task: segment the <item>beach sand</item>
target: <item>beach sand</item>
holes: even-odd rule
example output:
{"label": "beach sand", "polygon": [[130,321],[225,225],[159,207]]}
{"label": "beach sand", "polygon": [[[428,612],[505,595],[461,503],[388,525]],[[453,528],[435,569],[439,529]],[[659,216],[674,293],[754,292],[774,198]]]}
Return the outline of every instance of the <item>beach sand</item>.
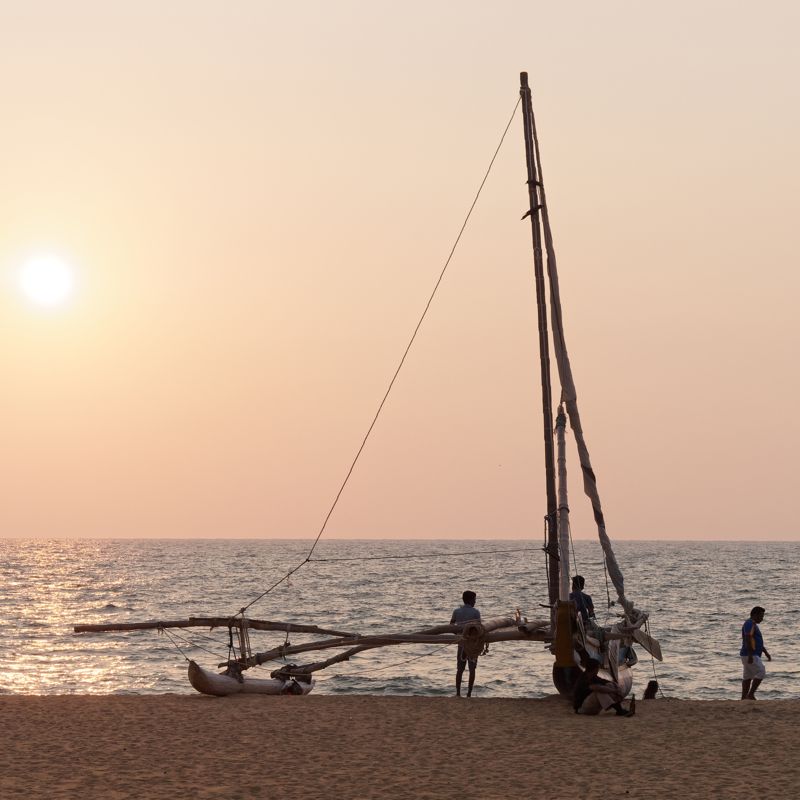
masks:
{"label": "beach sand", "polygon": [[224,798],[230,800],[253,798],[573,798],[729,798],[758,796],[800,797],[800,759],[793,752],[800,701],[640,701],[635,718],[577,716],[563,700],[346,696],[241,696],[214,698],[197,695],[125,696],[6,696],[0,696],[0,797],[54,800]]}

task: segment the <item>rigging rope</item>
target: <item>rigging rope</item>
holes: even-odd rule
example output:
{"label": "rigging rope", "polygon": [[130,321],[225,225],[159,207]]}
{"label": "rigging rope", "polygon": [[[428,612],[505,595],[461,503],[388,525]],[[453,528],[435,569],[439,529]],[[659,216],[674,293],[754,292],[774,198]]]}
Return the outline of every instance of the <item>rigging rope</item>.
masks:
{"label": "rigging rope", "polygon": [[547,517],[544,517],[544,544],[542,548],[544,555],[545,570],[548,593],[548,598],[550,595],[550,572],[549,567],[548,534],[548,530]]}
{"label": "rigging rope", "polygon": [[455,552],[449,553],[445,552],[412,554],[408,555],[365,556],[357,557],[317,558],[307,559],[311,563],[388,560],[403,559],[437,558],[458,557],[469,556],[479,554],[501,554],[525,552],[539,552],[539,548],[513,548],[515,549],[493,550],[482,550]]}
{"label": "rigging rope", "polygon": [[183,651],[178,646],[174,639],[178,639],[188,646],[205,652],[214,656],[219,659],[222,659],[218,651],[212,650],[197,644],[191,639],[174,631],[171,633],[161,627],[160,631],[164,633],[183,655]]}
{"label": "rigging rope", "polygon": [[[658,677],[656,670],[656,660],[652,653],[650,655],[651,661],[651,665],[654,678],[658,687],[658,691],[662,699],[666,699],[663,691],[662,684]],[[644,624],[645,631],[648,636],[651,636],[649,622],[647,619]]]}
{"label": "rigging rope", "polygon": [[369,674],[384,671],[391,668],[401,666],[432,655],[444,649],[451,647],[450,643],[435,648],[430,651],[417,656],[387,665],[384,666],[366,670],[359,668],[359,674]]}
{"label": "rigging rope", "polygon": [[402,368],[436,294],[486,182],[522,99],[518,98],[498,144],[452,247],[422,313],[382,399],[329,510],[326,515],[319,531],[305,559],[279,580],[237,612],[243,615],[245,611],[268,594],[311,560],[312,555],[352,474],[355,467]]}
{"label": "rigging rope", "polygon": [[609,609],[616,604],[611,599],[610,595],[609,578],[607,560],[604,552],[603,562],[603,566],[605,578],[605,582],[607,597],[607,608]]}
{"label": "rigging rope", "polygon": [[575,547],[570,524],[569,529],[569,539],[572,556],[574,570],[573,575],[581,574],[579,572]]}
{"label": "rigging rope", "polygon": [[184,658],[187,662],[191,660],[186,655],[182,649],[177,643],[169,632],[164,628],[157,628],[157,634],[164,635],[169,639],[171,644],[175,647]]}

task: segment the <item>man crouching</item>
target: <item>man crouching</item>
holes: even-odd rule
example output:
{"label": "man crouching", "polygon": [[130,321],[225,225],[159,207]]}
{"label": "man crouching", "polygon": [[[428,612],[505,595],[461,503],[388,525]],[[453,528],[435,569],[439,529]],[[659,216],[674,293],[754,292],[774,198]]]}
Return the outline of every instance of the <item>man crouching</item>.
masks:
{"label": "man crouching", "polygon": [[585,670],[577,680],[573,692],[573,707],[576,713],[591,715],[599,714],[601,710],[613,708],[618,716],[632,716],[633,712],[627,710],[621,705],[622,697],[616,684],[612,682],[599,677],[598,672],[601,665],[597,659],[589,658]]}

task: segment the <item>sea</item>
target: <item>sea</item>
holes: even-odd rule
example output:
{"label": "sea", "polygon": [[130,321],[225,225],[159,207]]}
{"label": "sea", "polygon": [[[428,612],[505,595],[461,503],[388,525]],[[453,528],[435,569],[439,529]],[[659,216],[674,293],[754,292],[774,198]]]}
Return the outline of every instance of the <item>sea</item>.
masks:
{"label": "sea", "polygon": [[[475,590],[483,618],[520,613],[532,620],[546,617],[547,577],[540,541],[321,540],[307,563],[311,540],[0,540],[0,694],[127,694],[192,693],[186,677],[187,657],[211,668],[227,657],[228,630],[180,629],[168,636],[152,630],[117,633],[75,634],[74,624],[172,620],[196,616],[229,616],[255,600],[247,614],[252,618],[309,624],[362,634],[409,632],[448,622],[465,589]],[[800,584],[800,542],[621,541],[614,544],[629,599],[650,615],[649,630],[662,646],[663,662],[655,661],[639,646],[634,692],[656,677],[664,697],[710,700],[737,698],[741,685],[740,628],[755,604],[767,609],[761,631],[773,659],[759,693],[762,700],[798,697],[800,613],[797,597]],[[452,694],[456,656],[452,645],[397,645],[368,651],[318,673],[315,694],[434,695]],[[493,643],[477,665],[476,697],[538,698],[553,694],[552,657],[541,642]],[[597,542],[575,541],[572,570],[584,576],[601,624],[614,622],[618,611]],[[284,633],[252,631],[253,650],[267,650],[288,640]],[[295,664],[328,658],[335,650],[295,655]],[[291,633],[289,642],[296,645],[316,637]],[[260,599],[256,598],[302,563],[299,569]],[[280,661],[250,673],[264,678]]]}

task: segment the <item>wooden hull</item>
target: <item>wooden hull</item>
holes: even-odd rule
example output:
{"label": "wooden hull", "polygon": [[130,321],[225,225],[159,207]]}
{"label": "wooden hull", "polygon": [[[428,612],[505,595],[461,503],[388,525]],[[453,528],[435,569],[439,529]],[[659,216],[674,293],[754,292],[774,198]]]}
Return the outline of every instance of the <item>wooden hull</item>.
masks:
{"label": "wooden hull", "polygon": [[287,681],[276,679],[259,679],[246,677],[240,682],[236,678],[204,669],[194,662],[190,660],[188,670],[188,677],[193,688],[204,694],[215,696],[225,696],[246,693],[278,695],[283,694],[308,694],[313,688],[315,681],[307,683],[291,680]]}

